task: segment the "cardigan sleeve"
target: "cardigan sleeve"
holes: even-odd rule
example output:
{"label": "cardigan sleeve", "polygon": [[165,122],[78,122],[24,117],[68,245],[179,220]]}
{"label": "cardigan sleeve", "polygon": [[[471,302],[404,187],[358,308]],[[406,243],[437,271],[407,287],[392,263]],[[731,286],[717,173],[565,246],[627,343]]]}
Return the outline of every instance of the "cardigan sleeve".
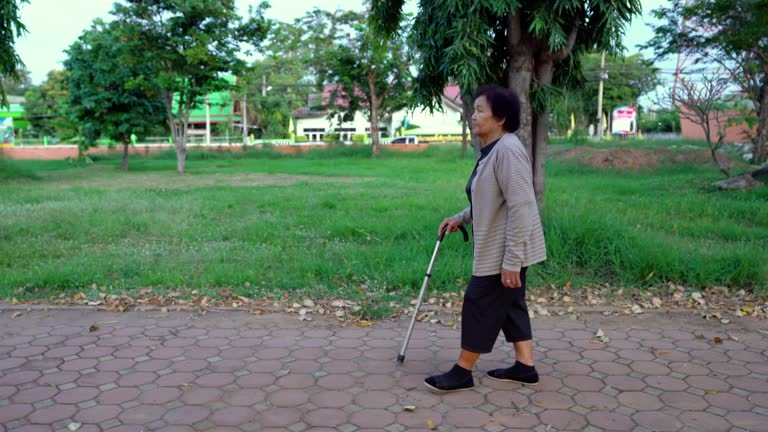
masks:
{"label": "cardigan sleeve", "polygon": [[538,212],[537,206],[533,192],[531,164],[526,151],[518,142],[517,145],[507,145],[498,149],[495,167],[495,174],[504,199],[507,212],[505,224],[505,244],[502,268],[508,271],[520,271],[525,258],[526,243],[535,224],[534,212]]}
{"label": "cardigan sleeve", "polygon": [[452,217],[452,219],[459,221],[460,224],[463,225],[471,224],[472,222],[470,207],[468,207],[463,210],[457,214]]}

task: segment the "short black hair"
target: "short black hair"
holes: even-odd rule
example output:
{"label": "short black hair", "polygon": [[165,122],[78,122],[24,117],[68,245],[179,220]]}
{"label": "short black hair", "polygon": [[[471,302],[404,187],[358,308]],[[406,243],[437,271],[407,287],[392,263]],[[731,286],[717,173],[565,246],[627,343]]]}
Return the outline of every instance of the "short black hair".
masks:
{"label": "short black hair", "polygon": [[505,118],[503,129],[508,132],[514,132],[518,130],[520,126],[521,105],[519,97],[513,90],[495,85],[483,85],[478,88],[475,96],[475,100],[483,95],[489,103],[493,116],[500,119]]}

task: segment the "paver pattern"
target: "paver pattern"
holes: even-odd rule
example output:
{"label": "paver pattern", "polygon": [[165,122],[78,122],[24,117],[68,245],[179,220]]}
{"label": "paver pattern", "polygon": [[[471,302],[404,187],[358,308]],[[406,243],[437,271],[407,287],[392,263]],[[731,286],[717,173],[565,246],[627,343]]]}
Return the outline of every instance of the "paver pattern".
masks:
{"label": "paver pattern", "polygon": [[[742,431],[768,431],[768,337],[758,329],[767,327],[763,322],[745,318],[726,325],[686,313],[651,313],[640,316],[614,317],[588,313],[575,320],[568,317],[535,317],[533,324],[541,383],[531,388],[489,380],[483,372],[514,361],[512,347],[499,340],[493,353],[482,357],[476,369],[476,389],[445,395],[430,394],[421,384],[426,375],[448,369],[457,357],[460,331],[438,324],[418,323],[402,366],[395,361],[409,321],[383,321],[369,327],[346,326],[322,317],[306,322],[284,313],[258,316],[240,312],[211,312],[203,316],[188,312],[129,312],[121,314],[83,310],[32,310],[15,317],[17,310],[0,309],[0,432],[66,431],[75,422],[81,432],[200,431],[361,431],[479,431]],[[600,327],[610,341],[602,344],[593,338]]]}

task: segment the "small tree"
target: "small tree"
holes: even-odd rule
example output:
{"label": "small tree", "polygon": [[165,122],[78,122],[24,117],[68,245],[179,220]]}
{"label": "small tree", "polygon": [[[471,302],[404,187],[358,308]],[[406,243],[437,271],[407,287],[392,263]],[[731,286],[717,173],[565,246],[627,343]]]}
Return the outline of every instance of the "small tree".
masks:
{"label": "small tree", "polygon": [[239,74],[245,67],[244,61],[238,57],[242,44],[258,45],[267,34],[268,23],[262,16],[268,4],[263,2],[255,9],[249,9],[250,17],[244,21],[236,9],[234,0],[198,0],[192,1],[170,0],[125,0],[124,4],[116,3],[112,12],[129,29],[127,37],[140,42],[143,48],[158,67],[157,81],[162,92],[161,97],[165,105],[168,124],[171,130],[177,158],[177,172],[185,173],[186,145],[190,111],[203,103],[205,96],[210,93],[229,89],[230,85],[222,74]]}
{"label": "small tree", "polygon": [[38,86],[32,86],[26,91],[24,105],[25,115],[29,121],[34,134],[39,137],[50,136],[56,136],[62,139],[68,139],[78,135],[77,126],[68,115],[68,104],[69,92],[68,88],[69,72],[65,70],[52,70],[48,72],[46,80]]}
{"label": "small tree", "polygon": [[341,113],[351,115],[360,110],[365,110],[369,121],[372,140],[372,156],[378,156],[381,152],[379,132],[381,118],[407,106],[409,91],[407,87],[411,80],[409,58],[401,37],[383,38],[373,32],[372,28],[364,24],[362,20],[353,26],[354,32],[346,41],[337,44],[325,52],[328,62],[322,79],[333,87],[328,107],[333,115]]}
{"label": "small tree", "polygon": [[86,31],[67,50],[69,57],[64,63],[69,73],[69,104],[71,116],[80,124],[84,140],[83,147],[88,148],[99,138],[104,137],[121,143],[123,147],[121,170],[128,170],[128,153],[132,135],[144,136],[149,129],[162,122],[165,116],[164,105],[160,95],[160,91],[153,77],[158,73],[157,66],[146,52],[126,38],[125,26],[117,20],[107,24],[101,20],[95,20],[90,30]]}
{"label": "small tree", "polygon": [[731,166],[726,156],[720,153],[725,143],[726,130],[731,120],[728,115],[729,106],[726,100],[726,91],[732,83],[725,77],[717,74],[709,75],[700,75],[698,82],[687,78],[682,78],[677,87],[666,92],[666,98],[671,101],[675,101],[681,117],[701,127],[710,151],[713,161],[717,164],[720,171],[727,177],[731,177]]}
{"label": "small tree", "polygon": [[[20,19],[19,5],[30,2],[27,0],[3,0],[0,4],[0,79],[10,79],[18,82],[22,78],[19,74],[20,67],[23,67],[23,63],[14,48],[16,38],[20,37],[26,32],[26,28]],[[7,106],[8,102],[6,96],[5,88],[3,85],[0,89],[0,106]]]}
{"label": "small tree", "polygon": [[655,9],[653,13],[662,23],[654,27],[655,36],[641,48],[653,48],[659,59],[682,53],[722,66],[734,79],[733,83],[739,86],[743,94],[751,100],[754,106],[754,115],[757,119],[753,153],[753,160],[759,164],[768,160],[768,43],[766,25],[768,21],[768,3],[764,0],[700,0],[696,1],[670,0],[671,6]]}

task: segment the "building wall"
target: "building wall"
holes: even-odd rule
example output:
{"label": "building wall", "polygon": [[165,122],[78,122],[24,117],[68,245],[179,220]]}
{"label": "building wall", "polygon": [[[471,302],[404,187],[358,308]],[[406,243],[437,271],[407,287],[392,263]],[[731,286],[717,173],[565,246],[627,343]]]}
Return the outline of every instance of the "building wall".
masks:
{"label": "building wall", "polygon": [[[305,118],[295,119],[297,136],[307,136],[309,141],[321,141],[325,134],[334,133],[339,133],[341,141],[351,141],[354,134],[364,134],[369,135],[370,122],[366,120],[362,113],[357,112],[352,121],[343,122],[340,126],[336,120],[328,120],[327,117],[313,118]],[[380,123],[380,127],[389,127],[389,125],[384,123]],[[310,129],[310,131],[305,131],[305,129]],[[387,131],[391,134],[391,130]]]}
{"label": "building wall", "polygon": [[[725,127],[726,136],[724,140],[728,143],[743,143],[751,141],[749,137],[756,135],[756,126],[750,129],[746,124],[743,123]],[[705,135],[702,126],[686,118],[684,108],[681,106],[681,114],[680,118],[681,134],[684,138],[705,140]],[[721,114],[720,119],[721,123],[726,124],[729,118],[735,118],[740,115],[735,111],[731,111]],[[717,140],[717,121],[710,120],[711,140]]]}
{"label": "building wall", "polygon": [[451,108],[444,103],[442,105],[442,112],[436,110],[431,113],[427,108],[418,108],[414,110],[400,110],[393,114],[392,119],[392,127],[396,129],[402,125],[402,121],[404,117],[408,118],[409,125],[415,125],[419,126],[419,130],[429,131],[438,134],[461,134],[462,130],[461,125],[461,113]]}
{"label": "building wall", "polygon": [[[387,130],[382,130],[382,135],[393,136],[402,124],[403,118],[408,118],[409,125],[419,125],[419,130],[429,131],[433,134],[461,134],[461,113],[451,108],[443,102],[443,112],[435,111],[431,113],[425,108],[418,108],[414,110],[398,110],[390,117],[381,119],[380,127]],[[330,121],[325,117],[315,118],[305,118],[295,119],[297,136],[306,135],[309,141],[320,141],[325,134],[332,133],[339,133],[342,141],[352,140],[352,134],[365,134],[370,136],[370,123],[360,111],[354,115],[353,121],[342,123],[339,127],[336,120]],[[343,131],[335,132],[339,129],[348,129]],[[305,129],[312,129],[306,132]]]}

